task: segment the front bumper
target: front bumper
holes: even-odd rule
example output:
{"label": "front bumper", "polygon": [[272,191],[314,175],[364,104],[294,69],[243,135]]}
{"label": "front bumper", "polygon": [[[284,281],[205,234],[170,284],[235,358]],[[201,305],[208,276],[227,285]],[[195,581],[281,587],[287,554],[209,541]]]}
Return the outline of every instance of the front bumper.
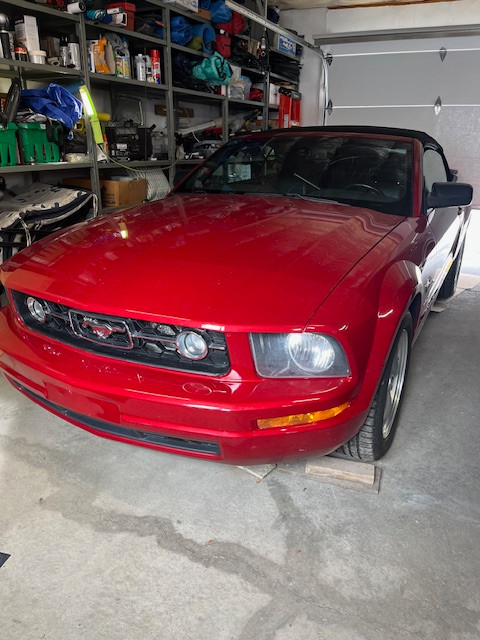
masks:
{"label": "front bumper", "polygon": [[[253,375],[242,379],[234,372],[220,378],[162,370],[94,355],[47,338],[23,327],[9,305],[0,310],[0,366],[9,381],[32,400],[72,423],[96,434],[120,441],[166,451],[238,464],[269,462],[329,453],[355,434],[364,422],[368,407],[362,407],[361,393],[352,397],[352,386],[343,380],[263,380]],[[261,430],[256,427],[257,419],[328,409],[348,401],[352,404],[337,417],[306,426]]]}

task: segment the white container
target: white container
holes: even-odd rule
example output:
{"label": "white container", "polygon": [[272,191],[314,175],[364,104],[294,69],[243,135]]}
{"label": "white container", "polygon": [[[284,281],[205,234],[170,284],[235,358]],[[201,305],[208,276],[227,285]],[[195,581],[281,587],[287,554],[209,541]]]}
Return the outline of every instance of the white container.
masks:
{"label": "white container", "polygon": [[38,64],[46,64],[46,52],[41,50],[33,50],[28,52],[30,62]]}
{"label": "white container", "polygon": [[40,46],[37,22],[36,18],[34,16],[24,15],[15,20],[15,38],[19,45],[23,45],[29,53],[31,52],[40,50]]}

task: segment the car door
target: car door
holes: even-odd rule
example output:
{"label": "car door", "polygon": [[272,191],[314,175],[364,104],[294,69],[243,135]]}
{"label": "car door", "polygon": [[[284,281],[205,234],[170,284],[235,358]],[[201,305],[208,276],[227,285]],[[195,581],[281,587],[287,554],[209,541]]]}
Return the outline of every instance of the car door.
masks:
{"label": "car door", "polygon": [[[433,233],[436,245],[434,253],[434,268],[430,276],[433,280],[428,284],[432,297],[436,295],[451,264],[456,242],[463,222],[463,210],[457,206],[442,208],[427,208],[426,214],[429,226]],[[431,192],[432,186],[435,182],[447,182],[449,177],[443,156],[437,150],[426,148],[423,157],[423,168],[424,184],[427,196]]]}

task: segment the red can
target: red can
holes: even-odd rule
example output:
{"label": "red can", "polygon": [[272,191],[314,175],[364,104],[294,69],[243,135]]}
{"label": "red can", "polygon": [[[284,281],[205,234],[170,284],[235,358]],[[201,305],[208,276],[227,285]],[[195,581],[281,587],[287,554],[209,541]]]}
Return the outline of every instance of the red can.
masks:
{"label": "red can", "polygon": [[156,84],[161,84],[161,70],[160,55],[160,51],[156,49],[152,49],[149,54],[151,59],[152,67],[152,73],[153,79]]}

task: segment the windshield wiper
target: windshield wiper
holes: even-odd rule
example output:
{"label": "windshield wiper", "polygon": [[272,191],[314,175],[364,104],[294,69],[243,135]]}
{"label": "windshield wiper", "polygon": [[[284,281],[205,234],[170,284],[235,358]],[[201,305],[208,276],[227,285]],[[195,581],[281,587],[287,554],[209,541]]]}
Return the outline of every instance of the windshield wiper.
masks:
{"label": "windshield wiper", "polygon": [[304,182],[310,186],[311,186],[318,190],[320,189],[320,187],[311,182],[302,176],[296,173],[293,174],[293,175]]}
{"label": "windshield wiper", "polygon": [[287,197],[309,201],[321,201],[326,203],[335,204],[339,204],[347,206],[353,206],[347,203],[325,198],[323,198],[320,196],[309,195],[296,193],[290,193],[286,192],[288,193],[284,193],[278,194]]}

